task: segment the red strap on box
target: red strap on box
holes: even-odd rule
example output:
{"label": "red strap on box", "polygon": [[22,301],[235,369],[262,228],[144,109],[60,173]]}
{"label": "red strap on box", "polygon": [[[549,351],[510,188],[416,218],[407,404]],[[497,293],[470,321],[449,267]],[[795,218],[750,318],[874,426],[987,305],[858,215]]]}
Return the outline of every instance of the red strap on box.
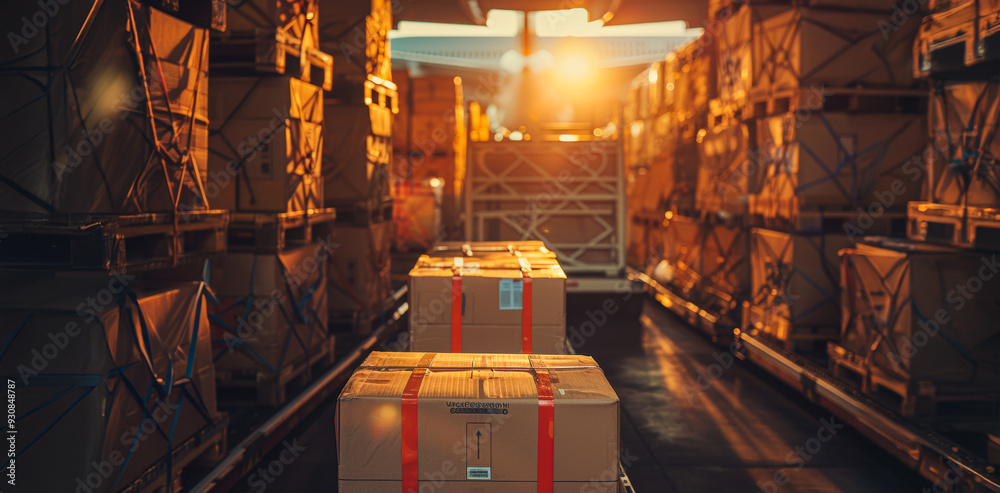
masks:
{"label": "red strap on box", "polygon": [[[554,446],[554,398],[548,369],[541,368],[535,368],[539,407],[538,412],[538,446],[537,493],[553,493]],[[533,356],[528,356],[533,367],[542,366],[541,360]]]}
{"label": "red strap on box", "polygon": [[462,280],[461,273],[459,270],[452,280],[452,292],[451,335],[451,352],[456,353],[462,352]]}
{"label": "red strap on box", "polygon": [[522,353],[527,354],[532,353],[533,337],[533,332],[532,321],[533,317],[532,302],[532,280],[530,276],[530,271],[522,271],[522,279],[523,283],[522,296]]}
{"label": "red strap on box", "polygon": [[401,410],[401,427],[402,443],[401,452],[402,474],[402,493],[419,493],[418,438],[418,393],[427,370],[437,353],[425,353],[418,362],[417,367],[412,372],[404,388]]}

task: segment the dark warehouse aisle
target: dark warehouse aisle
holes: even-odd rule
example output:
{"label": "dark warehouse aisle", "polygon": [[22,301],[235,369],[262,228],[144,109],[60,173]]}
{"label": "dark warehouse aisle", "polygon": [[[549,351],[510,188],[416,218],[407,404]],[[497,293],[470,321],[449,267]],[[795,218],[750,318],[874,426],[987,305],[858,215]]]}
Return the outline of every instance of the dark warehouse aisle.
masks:
{"label": "dark warehouse aisle", "polygon": [[[729,366],[729,355],[724,348],[716,347],[671,314],[650,303],[643,295],[570,295],[568,299],[568,332],[579,353],[594,355],[622,400],[622,462],[638,493],[763,492],[813,493],[918,492],[928,484],[841,422],[758,371],[736,362]],[[314,422],[287,446],[263,459],[233,492],[305,492],[336,487],[337,471],[333,404],[332,400]],[[287,462],[274,477],[261,472],[270,465],[276,471],[284,449]],[[597,322],[595,332],[587,322]]]}

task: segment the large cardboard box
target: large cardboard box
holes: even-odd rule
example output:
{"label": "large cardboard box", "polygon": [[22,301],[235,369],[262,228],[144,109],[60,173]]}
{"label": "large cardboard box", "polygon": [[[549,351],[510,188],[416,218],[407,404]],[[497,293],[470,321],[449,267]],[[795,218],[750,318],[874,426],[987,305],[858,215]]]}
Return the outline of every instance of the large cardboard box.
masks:
{"label": "large cardboard box", "polygon": [[411,350],[420,351],[562,354],[566,352],[565,274],[555,259],[518,257],[498,258],[436,258],[422,256],[410,273],[411,312],[409,329]]}
{"label": "large cardboard box", "polygon": [[336,417],[340,493],[382,493],[433,489],[439,492],[526,493],[546,490],[558,493],[594,492],[617,493],[620,401],[601,370],[591,357],[467,354],[399,353],[373,352],[353,375],[339,397]]}
{"label": "large cardboard box", "polygon": [[323,177],[324,197],[328,207],[340,207],[353,206],[359,203],[370,204],[374,207],[391,200],[391,170],[393,155],[391,146],[392,130],[392,109],[374,104],[326,104],[326,122],[324,129],[324,162]]}
{"label": "large cardboard box", "polygon": [[209,168],[212,174],[207,189],[213,191],[212,207],[242,211],[277,212],[299,211],[323,207],[323,189],[320,183],[323,142],[323,92],[321,88],[289,76],[250,76],[246,77],[212,77],[210,112],[211,125]]}
{"label": "large cardboard box", "polygon": [[364,0],[349,2],[338,0],[318,0],[322,14],[319,35],[322,51],[334,56],[334,73],[337,78],[348,81],[362,82],[369,77],[376,77],[382,80],[392,81],[390,41],[387,34],[393,29],[393,9],[400,6],[389,0]]}
{"label": "large cardboard box", "polygon": [[932,149],[928,154],[931,159],[926,178],[929,184],[930,201],[943,204],[993,208],[1000,207],[1000,165],[997,160],[1000,155],[1000,141],[997,137],[997,121],[1000,116],[1000,83],[993,81],[974,81],[970,82],[947,82],[933,96],[930,117],[930,126],[932,130]]}
{"label": "large cardboard box", "polygon": [[838,293],[840,284],[838,251],[851,246],[850,239],[841,232],[810,234],[781,232],[753,227],[751,231],[749,312],[744,315],[744,330],[755,330],[788,347],[807,347],[809,343],[837,339],[840,329],[840,310]]}
{"label": "large cardboard box", "polygon": [[757,143],[761,160],[758,172],[766,175],[760,193],[751,197],[749,208],[751,214],[794,221],[800,211],[809,211],[824,207],[835,210],[850,210],[859,205],[866,206],[877,203],[887,210],[903,211],[908,201],[919,200],[921,185],[912,175],[919,167],[907,163],[921,157],[927,140],[923,117],[917,115],[887,114],[813,113],[811,118],[803,120],[791,114],[757,120]]}
{"label": "large cardboard box", "polygon": [[994,321],[1000,319],[1000,291],[992,285],[990,257],[949,248],[899,240],[870,239],[871,244],[859,244],[855,248],[842,251],[842,329],[840,345],[889,375],[922,388],[929,384],[942,393],[953,391],[995,390],[1000,383],[1000,328]]}
{"label": "large cardboard box", "polygon": [[321,243],[286,250],[276,254],[231,253],[213,266],[212,285],[220,303],[211,307],[216,357],[215,366],[221,370],[277,371],[311,355],[321,353],[328,342],[328,315],[327,266],[331,253]]}
{"label": "large cardboard box", "polygon": [[750,129],[744,123],[735,123],[731,125],[714,126],[706,132],[698,144],[701,164],[698,168],[697,190],[695,202],[697,210],[703,213],[716,214],[727,218],[745,216],[748,210],[749,195],[758,191],[752,183],[760,181],[756,179],[763,174],[751,148]]}
{"label": "large cardboard box", "polygon": [[0,305],[0,335],[6,343],[0,359],[0,371],[16,382],[17,486],[25,491],[76,491],[86,482],[83,490],[98,493],[118,492],[193,436],[221,420],[216,405],[215,371],[212,359],[205,284],[197,283],[174,283],[158,287],[144,286],[132,276],[105,277],[76,273],[38,274],[34,279],[4,280]]}
{"label": "large cardboard box", "polygon": [[330,310],[338,312],[351,312],[380,313],[382,304],[391,292],[391,258],[390,253],[394,223],[389,221],[364,225],[338,225],[336,229],[334,251],[329,267],[330,293]]}
{"label": "large cardboard box", "polygon": [[[0,187],[0,210],[70,214],[131,214],[199,210],[214,206],[202,191],[208,164],[208,32],[155,9],[132,2],[60,2],[58,15],[50,15],[36,3],[4,4],[0,27],[18,40],[0,50],[0,82],[4,95],[0,103],[0,143],[4,182]],[[22,23],[41,15],[45,23],[43,28],[27,27]],[[29,31],[36,33],[26,39],[14,34]]]}

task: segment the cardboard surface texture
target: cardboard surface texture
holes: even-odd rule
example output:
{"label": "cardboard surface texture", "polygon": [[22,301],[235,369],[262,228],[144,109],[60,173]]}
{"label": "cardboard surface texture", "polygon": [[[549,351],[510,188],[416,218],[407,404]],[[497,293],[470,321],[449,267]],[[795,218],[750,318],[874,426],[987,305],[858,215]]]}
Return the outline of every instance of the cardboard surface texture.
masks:
{"label": "cardboard surface texture", "polygon": [[[530,277],[531,285],[530,353],[561,354],[566,352],[565,275],[555,259],[528,257],[455,258],[422,256],[410,273],[411,306],[410,331],[411,351],[448,351],[454,347],[453,330],[460,330],[460,348],[462,352],[507,353],[520,353],[524,351],[525,282],[524,278]],[[456,308],[461,319],[458,326],[452,324]],[[461,286],[455,286],[456,274],[461,280]],[[462,307],[453,306],[458,296]],[[522,271],[524,260],[530,272]]]}
{"label": "cardboard surface texture", "polygon": [[[594,361],[590,357],[466,354],[395,353],[373,352],[347,383],[338,401],[337,415],[340,491],[347,493],[399,492],[409,479],[414,488],[434,487],[435,491],[499,493],[538,491],[537,481],[551,479],[554,493],[589,491],[613,493],[617,491],[619,428],[619,399]],[[410,446],[413,452],[404,463],[403,456]],[[547,434],[540,426],[550,426]]]}
{"label": "cardboard surface texture", "polygon": [[210,106],[211,125],[209,170],[213,173],[216,195],[212,203],[214,207],[240,211],[287,212],[323,207],[323,190],[320,183],[323,141],[323,101],[321,88],[289,76],[213,77],[211,88],[212,102]]}

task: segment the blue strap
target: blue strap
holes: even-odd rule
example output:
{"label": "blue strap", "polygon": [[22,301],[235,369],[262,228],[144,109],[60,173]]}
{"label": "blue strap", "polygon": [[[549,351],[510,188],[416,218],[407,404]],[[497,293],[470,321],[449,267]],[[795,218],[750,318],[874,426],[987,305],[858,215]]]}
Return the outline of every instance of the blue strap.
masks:
{"label": "blue strap", "polygon": [[5,342],[3,346],[0,350],[0,360],[2,360],[14,339],[17,337],[35,313],[35,310],[31,310],[25,317],[14,329],[11,334]]}

